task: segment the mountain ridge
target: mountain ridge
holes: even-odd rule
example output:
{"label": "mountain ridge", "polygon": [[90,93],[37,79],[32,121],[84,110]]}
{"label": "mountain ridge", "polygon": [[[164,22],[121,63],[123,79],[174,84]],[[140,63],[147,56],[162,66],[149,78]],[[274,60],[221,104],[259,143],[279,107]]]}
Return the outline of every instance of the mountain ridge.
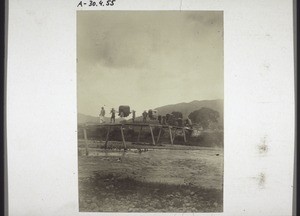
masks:
{"label": "mountain ridge", "polygon": [[203,108],[201,107],[206,107],[214,110],[219,112],[220,116],[220,118],[223,118],[223,100],[221,99],[218,99],[214,100],[200,100],[202,101],[196,100],[192,101],[188,103],[184,102],[175,104],[167,105],[161,107],[155,108],[159,113],[161,115],[165,115],[174,111],[178,111],[183,113],[183,117],[186,118],[187,118],[190,113],[194,111]]}

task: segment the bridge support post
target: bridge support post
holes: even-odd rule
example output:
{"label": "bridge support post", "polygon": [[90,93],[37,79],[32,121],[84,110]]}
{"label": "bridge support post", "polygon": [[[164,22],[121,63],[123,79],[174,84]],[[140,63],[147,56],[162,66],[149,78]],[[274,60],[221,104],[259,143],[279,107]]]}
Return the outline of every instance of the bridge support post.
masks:
{"label": "bridge support post", "polygon": [[152,144],[155,145],[155,141],[153,132],[152,127],[153,126],[149,125],[150,130],[152,139]]}
{"label": "bridge support post", "polygon": [[[174,142],[176,136],[177,128],[175,128],[173,139],[173,142]],[[172,144],[173,144],[173,143],[172,143]]]}
{"label": "bridge support post", "polygon": [[172,132],[171,126],[169,126],[169,132],[171,144],[173,145],[173,141]]}
{"label": "bridge support post", "polygon": [[156,143],[158,144],[159,142],[160,137],[162,129],[162,128],[161,126],[159,132]]}
{"label": "bridge support post", "polygon": [[183,130],[183,134],[184,142],[185,144],[187,142],[185,130],[185,128],[181,129]]}
{"label": "bridge support post", "polygon": [[141,126],[139,132],[137,142],[140,142],[140,137],[143,127],[144,126]]}
{"label": "bridge support post", "polygon": [[84,128],[83,131],[84,133],[85,147],[86,156],[88,156],[89,153],[88,148],[87,132],[86,128]]}
{"label": "bridge support post", "polygon": [[108,126],[108,128],[106,138],[105,145],[105,149],[107,149],[107,145],[109,140],[109,133],[110,135],[111,126]]}
{"label": "bridge support post", "polygon": [[126,150],[126,146],[124,134],[123,130],[123,128],[124,130],[123,125],[121,125],[120,130],[121,130],[122,140],[124,148],[124,150]]}

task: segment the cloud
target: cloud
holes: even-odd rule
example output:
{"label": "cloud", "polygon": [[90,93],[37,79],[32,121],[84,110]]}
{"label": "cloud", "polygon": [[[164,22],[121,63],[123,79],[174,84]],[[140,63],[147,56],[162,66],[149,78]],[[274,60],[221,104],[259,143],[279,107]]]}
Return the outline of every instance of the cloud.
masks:
{"label": "cloud", "polygon": [[123,22],[124,18],[118,14],[115,18],[114,16],[116,13],[112,14],[104,13],[92,14],[89,22],[86,21],[90,14],[84,13],[78,17],[78,56],[86,61],[90,61],[92,63],[101,63],[107,67],[122,68],[138,68],[147,66],[148,58],[146,57],[157,50],[155,35],[145,32],[146,28],[142,26],[134,21]]}
{"label": "cloud", "polygon": [[223,27],[222,12],[184,12],[164,11],[154,12],[86,11],[79,11],[77,18],[77,52],[78,62],[77,66],[78,86],[78,106],[82,113],[93,113],[97,104],[97,109],[103,103],[113,106],[120,104],[130,104],[138,109],[157,107],[161,105],[186,101],[223,98]]}

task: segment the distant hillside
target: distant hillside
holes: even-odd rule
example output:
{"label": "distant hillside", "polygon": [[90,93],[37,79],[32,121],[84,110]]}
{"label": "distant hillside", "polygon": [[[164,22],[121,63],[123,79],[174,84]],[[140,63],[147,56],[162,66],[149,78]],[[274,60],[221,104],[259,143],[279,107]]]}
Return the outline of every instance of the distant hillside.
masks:
{"label": "distant hillside", "polygon": [[99,117],[96,117],[92,116],[79,113],[78,112],[77,119],[78,124],[89,123],[99,123]]}
{"label": "distant hillside", "polygon": [[156,109],[160,115],[165,115],[174,111],[178,111],[183,113],[183,117],[186,118],[190,113],[203,107],[206,107],[214,110],[219,112],[220,116],[220,119],[223,119],[223,100],[201,100],[203,101],[194,100],[194,101],[187,103],[181,103],[170,105],[168,105],[161,107],[156,108]]}
{"label": "distant hillside", "polygon": [[[91,123],[89,124],[99,123],[100,120],[99,117],[96,117],[92,116],[79,113],[78,112],[77,118],[77,122],[78,124]],[[105,117],[105,120],[108,124],[110,121],[110,117]],[[120,119],[118,118],[116,118],[116,123],[120,122]]]}

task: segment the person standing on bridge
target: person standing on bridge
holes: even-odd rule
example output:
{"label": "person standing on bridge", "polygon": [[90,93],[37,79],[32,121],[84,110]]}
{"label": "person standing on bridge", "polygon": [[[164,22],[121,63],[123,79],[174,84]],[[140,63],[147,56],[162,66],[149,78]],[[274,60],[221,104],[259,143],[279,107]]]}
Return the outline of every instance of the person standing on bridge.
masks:
{"label": "person standing on bridge", "polygon": [[101,107],[101,110],[99,115],[100,119],[100,124],[104,123],[105,121],[104,122],[105,112],[104,107]]}
{"label": "person standing on bridge", "polygon": [[160,115],[158,115],[158,118],[159,124],[162,124],[162,116]]}
{"label": "person standing on bridge", "polygon": [[142,113],[143,117],[143,122],[146,123],[147,116],[148,114],[146,110]]}
{"label": "person standing on bridge", "polygon": [[151,109],[148,111],[148,115],[151,121],[152,119],[153,121],[153,111]]}
{"label": "person standing on bridge", "polygon": [[136,111],[134,110],[132,110],[132,122],[136,121],[135,120],[135,117]]}
{"label": "person standing on bridge", "polygon": [[111,112],[111,119],[110,123],[115,123],[115,113],[116,113],[114,109],[115,108],[112,108],[110,114]]}
{"label": "person standing on bridge", "polygon": [[162,124],[165,125],[166,125],[166,116],[162,116]]}
{"label": "person standing on bridge", "polygon": [[170,114],[166,114],[166,124],[170,124],[170,120],[171,116]]}

